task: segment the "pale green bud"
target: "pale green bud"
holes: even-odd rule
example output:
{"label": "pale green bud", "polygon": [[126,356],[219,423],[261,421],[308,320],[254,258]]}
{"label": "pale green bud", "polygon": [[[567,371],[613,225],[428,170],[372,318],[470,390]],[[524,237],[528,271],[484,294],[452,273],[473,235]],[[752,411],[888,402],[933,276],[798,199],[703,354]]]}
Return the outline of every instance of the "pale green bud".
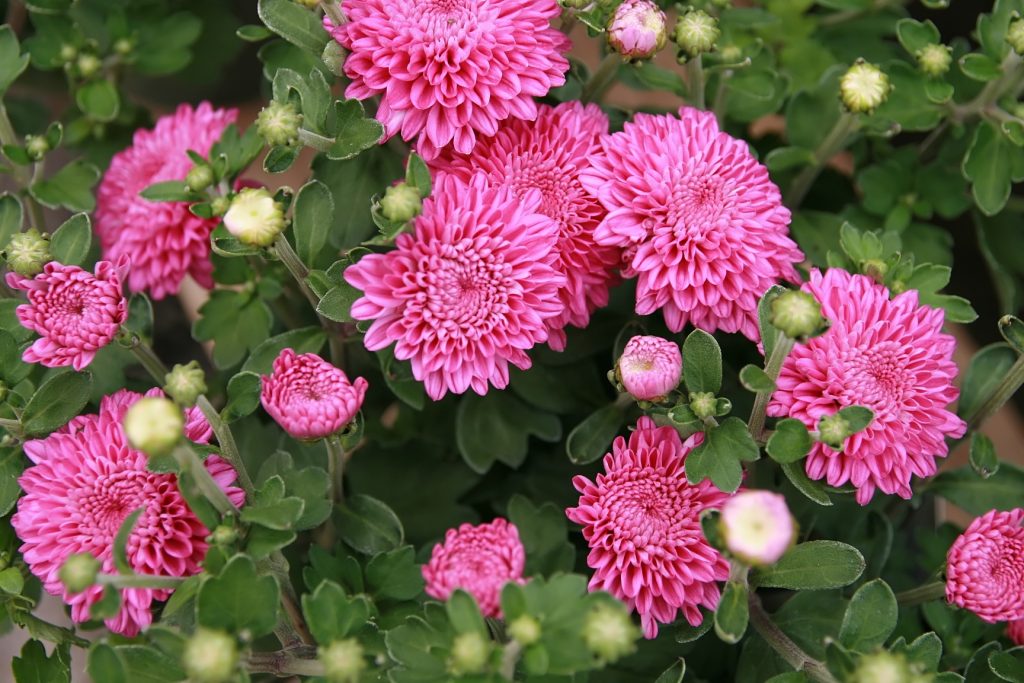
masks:
{"label": "pale green bud", "polygon": [[640,635],[639,629],[635,626],[624,608],[606,604],[602,604],[593,608],[586,616],[583,628],[583,638],[587,648],[602,662],[613,662],[635,651],[636,641]]}
{"label": "pale green bud", "polygon": [[222,631],[200,628],[186,643],[183,654],[183,665],[191,683],[226,683],[234,678],[239,658],[237,643],[232,636]]}
{"label": "pale green bud", "polygon": [[77,553],[68,557],[59,570],[58,577],[68,591],[73,594],[83,592],[94,584],[101,567],[100,560],[88,553]]}
{"label": "pale green bud", "polygon": [[123,419],[124,432],[131,446],[149,456],[158,456],[167,454],[180,442],[184,433],[184,417],[180,408],[167,398],[157,397],[146,397],[139,400],[128,409]]}
{"label": "pale green bud", "polygon": [[718,20],[701,9],[689,9],[678,18],[673,35],[674,42],[691,57],[713,50],[721,32],[718,25]]}
{"label": "pale green bud", "polygon": [[49,247],[49,239],[34,228],[12,235],[4,251],[4,256],[9,270],[26,277],[33,277],[41,272],[45,264],[52,260]]}
{"label": "pale green bud", "polygon": [[387,188],[383,197],[380,201],[381,214],[390,221],[399,222],[407,222],[419,215],[422,209],[422,200],[418,191],[403,181]]}
{"label": "pale green bud", "polygon": [[164,392],[178,404],[185,407],[191,407],[195,404],[199,396],[206,393],[205,374],[198,362],[194,360],[185,365],[177,364],[165,376]]}
{"label": "pale green bud", "polygon": [[257,132],[269,146],[292,146],[297,143],[299,132],[303,119],[302,115],[293,104],[274,101],[272,101],[261,110],[256,119]]}
{"label": "pale green bud", "polygon": [[285,227],[285,218],[283,209],[265,188],[244,188],[232,199],[230,207],[224,215],[223,220],[226,229],[244,244],[263,247],[270,246]]}
{"label": "pale green bud", "polygon": [[798,290],[790,290],[782,293],[771,301],[770,308],[770,323],[791,339],[804,339],[818,335],[827,328],[827,320],[822,316],[820,304],[812,294]]}
{"label": "pale green bud", "polygon": [[357,683],[361,674],[366,668],[366,662],[364,658],[364,648],[354,637],[339,641],[334,641],[325,647],[321,647],[318,651],[319,660],[323,665],[328,683]]}
{"label": "pale green bud", "polygon": [[451,673],[458,676],[482,673],[487,663],[493,644],[476,631],[456,635],[451,652],[448,668]]}
{"label": "pale green bud", "polygon": [[859,59],[855,64],[850,67],[840,80],[840,93],[843,104],[851,113],[869,113],[885,102],[891,89],[890,79],[879,67]]}
{"label": "pale green bud", "polygon": [[922,71],[929,76],[937,77],[946,73],[949,69],[952,61],[951,48],[943,44],[931,43],[918,50],[915,56]]}

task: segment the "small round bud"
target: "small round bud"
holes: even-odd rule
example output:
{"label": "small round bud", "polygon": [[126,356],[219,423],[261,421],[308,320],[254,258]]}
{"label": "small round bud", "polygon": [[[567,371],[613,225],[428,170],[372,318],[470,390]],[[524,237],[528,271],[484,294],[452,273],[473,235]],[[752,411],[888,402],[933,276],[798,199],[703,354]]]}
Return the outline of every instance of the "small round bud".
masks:
{"label": "small round bud", "polygon": [[388,220],[396,222],[407,222],[419,215],[422,209],[422,200],[418,191],[403,181],[387,188],[383,197],[380,201],[381,214]]}
{"label": "small round bud", "polygon": [[41,272],[45,264],[52,260],[47,236],[43,235],[34,227],[23,232],[12,235],[4,251],[4,256],[9,270],[25,277],[33,277]]}
{"label": "small round bud", "polygon": [[168,399],[159,397],[146,397],[139,400],[128,409],[123,418],[123,426],[126,437],[132,447],[150,456],[157,456],[167,454],[180,442],[184,432],[184,419],[181,409]]}
{"label": "small round bud", "polygon": [[185,183],[189,190],[196,192],[200,192],[212,185],[215,181],[214,173],[211,167],[205,164],[197,164],[191,168],[186,176]]}
{"label": "small round bud", "polygon": [[613,662],[635,651],[636,641],[640,635],[639,629],[635,626],[624,608],[607,604],[600,604],[592,609],[585,618],[582,635],[587,648],[603,663]]}
{"label": "small round bud", "polygon": [[717,414],[717,398],[712,392],[694,392],[689,395],[690,408],[696,417],[703,420],[713,417]]}
{"label": "small round bud", "polygon": [[1024,19],[1018,17],[1009,22],[1006,34],[1006,41],[1018,55],[1024,55]]}
{"label": "small round bud", "polygon": [[243,243],[252,246],[266,247],[274,242],[285,226],[285,217],[282,208],[265,188],[245,188],[236,194],[223,218],[226,229]]}
{"label": "small round bud", "polygon": [[256,119],[257,132],[269,146],[294,146],[298,140],[299,131],[302,121],[302,116],[293,104],[272,101],[261,110]]}
{"label": "small round bud", "polygon": [[540,638],[541,634],[541,625],[535,618],[524,614],[509,623],[507,631],[511,638],[525,647],[537,642]]}
{"label": "small round bud", "polygon": [[798,290],[790,290],[782,293],[771,301],[770,308],[770,323],[791,339],[805,339],[820,334],[827,326],[827,320],[822,316],[820,304],[811,293]]}
{"label": "small round bud", "polygon": [[721,32],[719,28],[717,19],[700,9],[689,9],[678,18],[673,35],[674,42],[689,56],[693,57],[713,50]]}
{"label": "small round bud", "polygon": [[344,71],[343,67],[347,57],[347,51],[336,41],[331,39],[327,44],[320,58],[328,68],[330,72],[336,76],[340,77],[344,75]]}
{"label": "small round bud", "polygon": [[721,511],[720,522],[722,536],[729,551],[741,560],[751,565],[773,565],[793,544],[796,534],[796,525],[783,496],[772,492],[748,490],[738,493],[727,500]]}
{"label": "small round bud", "polygon": [[199,396],[206,393],[207,389],[204,372],[197,361],[194,360],[185,365],[177,364],[165,376],[164,392],[178,404],[187,407],[194,406]]}
{"label": "small round bud", "polygon": [[878,259],[868,259],[860,263],[861,270],[864,274],[878,282],[883,283],[885,277],[889,270],[889,266],[885,261]]}
{"label": "small round bud", "polygon": [[319,660],[323,665],[328,683],[357,683],[361,674],[365,670],[366,666],[363,647],[355,638],[351,638],[339,641],[334,641],[325,647],[321,647],[318,651]]}
{"label": "small round bud", "polygon": [[30,159],[37,161],[43,158],[50,150],[49,144],[44,136],[26,135],[25,140],[25,149]]}
{"label": "small round bud", "polygon": [[91,587],[95,582],[101,567],[100,560],[88,553],[77,553],[68,557],[59,570],[58,577],[66,589],[71,593],[80,593]]}
{"label": "small round bud", "polygon": [[78,56],[76,64],[80,75],[84,78],[90,78],[99,72],[102,67],[102,61],[95,55],[91,53],[84,53]]}
{"label": "small round bud", "polygon": [[481,673],[486,666],[493,644],[476,631],[455,635],[448,667],[449,672],[457,676]]}
{"label": "small round bud", "polygon": [[878,67],[859,58],[855,64],[851,66],[841,78],[840,83],[840,93],[843,104],[851,113],[869,113],[885,102],[891,89],[891,85],[888,76]]}
{"label": "small round bud", "polygon": [[841,415],[837,413],[832,415],[824,416],[819,420],[818,426],[819,438],[821,442],[829,446],[835,450],[841,451],[845,440],[853,433],[849,422]]}
{"label": "small round bud", "polygon": [[59,55],[62,62],[69,63],[75,60],[78,55],[78,51],[76,47],[70,44],[63,44],[60,49]]}
{"label": "small round bud", "polygon": [[729,44],[719,48],[719,53],[723,62],[727,64],[732,64],[740,62],[743,58],[743,53],[742,48],[734,44]]}
{"label": "small round bud", "polygon": [[665,46],[667,39],[667,20],[663,11],[652,0],[625,0],[616,10],[607,26],[607,38],[610,47],[625,58],[632,60],[644,60],[652,57]]}
{"label": "small round bud", "polygon": [[627,343],[617,363],[616,369],[618,377],[627,391],[637,400],[660,402],[679,385],[682,378],[682,358],[678,345],[673,342],[657,336],[634,336]]}
{"label": "small round bud", "polygon": [[113,48],[114,52],[122,56],[126,56],[132,53],[135,47],[135,44],[133,40],[128,38],[121,38],[114,41]]}
{"label": "small round bud", "polygon": [[942,44],[932,43],[926,45],[916,52],[915,56],[919,66],[924,73],[933,77],[937,77],[946,73],[949,69],[952,61],[951,48]]}
{"label": "small round bud", "polygon": [[309,9],[313,9],[317,8],[319,4],[319,0],[294,0],[296,4],[298,4]]}
{"label": "small round bud", "polygon": [[238,540],[238,533],[234,528],[226,525],[218,525],[207,539],[210,544],[221,546],[228,546],[234,543]]}
{"label": "small round bud", "polygon": [[183,664],[190,681],[194,683],[225,683],[233,679],[239,659],[237,644],[232,636],[223,631],[201,628],[186,642],[183,654]]}
{"label": "small round bud", "polygon": [[214,215],[222,216],[229,210],[231,203],[231,199],[224,196],[217,196],[210,202],[211,209]]}
{"label": "small round bud", "polygon": [[914,675],[904,655],[881,650],[877,652],[861,656],[856,669],[849,678],[850,683],[912,683]]}

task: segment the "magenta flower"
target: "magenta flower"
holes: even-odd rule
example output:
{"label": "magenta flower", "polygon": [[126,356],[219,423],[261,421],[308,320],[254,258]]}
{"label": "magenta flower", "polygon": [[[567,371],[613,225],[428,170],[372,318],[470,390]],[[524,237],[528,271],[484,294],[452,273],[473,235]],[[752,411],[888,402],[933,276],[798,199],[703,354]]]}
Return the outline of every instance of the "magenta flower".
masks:
{"label": "magenta flower", "polygon": [[498,388],[507,387],[509,363],[526,370],[532,364],[525,351],[548,339],[548,321],[563,312],[558,293],[566,282],[558,267],[558,226],[541,212],[542,195],[536,191],[517,196],[510,188],[490,186],[484,174],[476,173],[468,183],[445,173],[436,182],[433,196],[424,202],[422,215],[415,220],[415,234],[399,234],[395,250],[384,254],[369,254],[345,270],[345,279],[364,293],[350,308],[353,318],[373,321],[363,341],[368,350],[377,351],[396,341],[395,358],[411,360],[413,376],[424,383],[429,397],[439,401],[447,392],[462,393],[471,388],[480,395],[487,393],[489,383]]}
{"label": "magenta flower", "polygon": [[613,49],[627,59],[646,59],[652,57],[666,45],[668,33],[666,15],[652,0],[625,0],[615,11],[607,30],[608,42]]}
{"label": "magenta flower", "polygon": [[986,622],[1013,621],[1024,619],[1024,530],[1022,524],[1024,509],[1017,508],[1009,511],[993,510],[975,519],[954,542],[947,555],[946,578],[946,598],[949,603],[971,611]]}
{"label": "magenta flower", "polygon": [[287,347],[276,358],[270,375],[262,377],[261,401],[264,408],[284,430],[297,439],[312,440],[323,438],[339,431],[352,421],[361,408],[368,385],[367,379],[359,377],[350,382],[345,372],[313,353],[299,354]]}
{"label": "magenta flower", "polygon": [[682,357],[678,344],[657,336],[634,336],[627,343],[617,364],[618,372],[626,391],[638,400],[661,401],[678,386],[682,378]]}
{"label": "magenta flower", "polygon": [[[23,449],[33,463],[18,480],[24,492],[10,523],[23,543],[20,549],[25,561],[50,594],[60,596],[70,606],[73,621],[88,622],[90,607],[101,598],[102,588],[95,585],[80,593],[67,593],[57,574],[69,555],[88,552],[100,560],[105,573],[116,573],[113,557],[113,540],[125,518],[140,506],[143,510],[127,543],[127,556],[132,569],[139,573],[169,576],[187,576],[199,573],[207,550],[208,531],[187,506],[178,489],[175,475],[149,472],[145,455],[129,447],[120,423],[121,415],[142,395],[123,390],[103,400],[98,415],[79,416],[71,424],[45,438],[26,442]],[[113,631],[131,637],[152,623],[151,603],[169,598],[171,589],[128,588],[121,591],[121,607],[117,615],[104,623]],[[232,485],[236,472],[218,456],[210,456],[204,461],[207,469],[236,505],[242,505],[244,493]],[[209,438],[210,429],[196,407],[187,411],[186,437],[204,444]],[[157,389],[146,395],[163,395]]]}
{"label": "magenta flower", "polygon": [[822,315],[833,322],[830,331],[795,347],[784,363],[767,413],[772,416],[797,418],[814,430],[821,417],[833,415],[846,406],[861,405],[875,413],[870,426],[847,439],[841,453],[820,442],[815,444],[806,460],[806,472],[812,480],[824,479],[834,487],[849,482],[857,488],[857,501],[865,505],[877,490],[910,499],[912,476],[927,477],[936,473],[936,458],[947,456],[946,437],[958,438],[965,432],[965,423],[946,407],[959,397],[953,382],[958,371],[953,359],[954,338],[942,332],[943,310],[919,305],[917,291],[909,291],[890,298],[890,291],[867,277],[832,268],[823,274],[815,270],[803,290],[812,293],[821,304]]}
{"label": "magenta flower", "polygon": [[150,202],[138,194],[150,185],[161,181],[184,180],[193,163],[186,153],[189,149],[205,156],[226,127],[237,118],[237,110],[214,109],[206,101],[194,109],[189,105],[181,105],[175,113],[161,117],[153,130],[140,129],[135,132],[132,146],[115,155],[99,186],[95,219],[95,229],[101,241],[104,257],[113,261],[126,254],[132,259],[132,269],[128,284],[132,292],[148,292],[155,300],[176,293],[185,277],[189,274],[201,285],[210,289],[213,285],[209,235],[219,220],[199,218],[190,212],[186,202]]}
{"label": "magenta flower", "polygon": [[732,554],[749,564],[760,565],[769,565],[777,562],[792,545],[796,535],[796,525],[783,496],[769,491],[748,490],[739,492],[726,501],[721,510],[721,531],[727,547]]}
{"label": "magenta flower", "polygon": [[426,583],[425,592],[437,600],[447,600],[456,589],[462,589],[474,597],[483,615],[501,618],[500,597],[502,588],[509,582],[524,583],[525,552],[516,527],[503,518],[496,518],[492,522],[475,526],[467,523],[446,532],[444,542],[434,546],[429,563],[421,568]]}
{"label": "magenta flower", "polygon": [[1024,618],[1011,621],[1007,624],[1006,635],[1013,643],[1019,646],[1024,645]]}
{"label": "magenta flower", "polygon": [[351,81],[345,96],[362,100],[381,95],[377,116],[389,137],[399,134],[407,141],[418,137],[417,148],[425,158],[432,158],[448,145],[463,153],[471,152],[478,137],[495,135],[499,123],[509,118],[532,120],[538,115],[534,98],[546,95],[551,88],[564,85],[568,62],[562,55],[572,46],[569,40],[549,24],[561,11],[556,0],[344,0],[342,7],[349,21],[335,27],[326,16],[323,25],[349,53],[343,69]]}
{"label": "magenta flower", "polygon": [[121,282],[128,270],[128,258],[122,255],[115,264],[108,261],[98,261],[92,274],[79,267],[64,265],[51,261],[44,266],[43,272],[30,279],[9,271],[6,277],[8,287],[27,292],[28,304],[17,306],[16,313],[22,326],[39,334],[40,338],[24,351],[22,358],[26,363],[39,363],[48,367],[70,366],[80,371],[90,364],[98,351],[113,340],[127,316],[127,303],[123,295]]}
{"label": "magenta flower", "polygon": [[588,325],[591,312],[608,304],[609,287],[617,280],[614,272],[621,260],[619,248],[598,245],[594,240],[594,230],[606,213],[599,202],[582,189],[578,173],[589,164],[588,157],[598,149],[598,141],[608,130],[608,119],[598,106],[569,102],[553,108],[546,105],[539,106],[536,122],[509,120],[502,125],[494,137],[481,139],[470,155],[458,155],[449,150],[431,164],[434,170],[453,173],[468,183],[474,172],[483,171],[491,183],[508,186],[520,197],[534,190],[541,192],[540,211],[554,220],[560,228],[557,249],[560,268],[566,278],[565,285],[558,294],[565,308],[561,315],[548,319],[549,335],[548,344],[556,350],[564,350],[566,342],[564,328],[568,325],[583,328]]}
{"label": "magenta flower", "polygon": [[794,265],[804,256],[788,235],[789,211],[782,205],[780,191],[770,180],[766,168],[753,158],[746,143],[720,131],[712,113],[684,107],[679,116],[638,114],[618,133],[602,138],[602,152],[593,157],[591,167],[581,172],[582,185],[599,199],[609,213],[596,230],[597,243],[627,249],[625,277],[637,277],[636,313],[647,315],[661,308],[670,331],[679,332],[688,322],[706,331],[741,332],[753,341],[759,338],[756,314],[758,300],[778,279],[798,280]]}
{"label": "magenta flower", "polygon": [[566,509],[569,519],[583,525],[583,534],[591,549],[586,562],[595,571],[589,583],[590,590],[604,590],[614,595],[639,613],[646,638],[656,637],[659,623],[672,623],[680,612],[694,627],[702,622],[701,606],[714,610],[721,595],[717,582],[728,579],[729,563],[705,540],[699,519],[703,510],[719,508],[729,497],[706,480],[695,486],[687,481],[684,466],[685,456],[704,439],[701,432],[683,442],[673,427],[657,427],[649,417],[641,417],[628,441],[622,437],[615,438],[612,452],[604,457],[605,474],[598,474],[595,481],[577,475],[572,482],[581,495],[578,507]]}

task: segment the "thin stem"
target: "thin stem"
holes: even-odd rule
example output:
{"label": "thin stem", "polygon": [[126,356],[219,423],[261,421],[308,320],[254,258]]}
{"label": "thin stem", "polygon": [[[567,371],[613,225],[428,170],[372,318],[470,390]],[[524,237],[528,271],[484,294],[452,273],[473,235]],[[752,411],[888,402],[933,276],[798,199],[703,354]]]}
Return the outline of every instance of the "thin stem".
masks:
{"label": "thin stem", "polygon": [[0,418],[0,427],[13,434],[21,434],[22,428],[19,421],[7,418]]}
{"label": "thin stem", "polygon": [[345,451],[340,439],[336,434],[325,438],[328,460],[328,469],[330,484],[330,491],[332,498],[335,502],[341,502],[344,496],[343,489],[343,485],[345,458]]}
{"label": "thin stem", "polygon": [[220,446],[220,454],[235,470],[238,483],[245,493],[247,500],[251,500],[254,493],[254,485],[246,469],[230,427],[221,418],[219,413],[212,405],[205,395],[200,395],[197,399],[197,405],[213,430]]}
{"label": "thin stem", "polygon": [[[794,347],[794,340],[777,330],[774,346],[765,366],[765,372],[773,382],[777,380],[783,364],[786,358]],[[755,441],[760,442],[763,434],[766,418],[767,406],[774,391],[770,390],[757,393],[748,424],[749,430]]]}
{"label": "thin stem", "polygon": [[601,96],[614,77],[622,63],[622,58],[617,54],[613,52],[605,56],[594,73],[590,77],[583,87],[580,100],[584,103],[588,103],[599,100]]}
{"label": "thin stem", "polygon": [[794,180],[786,195],[786,204],[791,210],[800,205],[816,179],[827,163],[835,154],[844,148],[851,133],[857,129],[858,123],[857,118],[848,112],[843,111],[833,128],[814,152],[815,163],[804,167]]}
{"label": "thin stem", "polygon": [[96,577],[96,585],[108,585],[118,588],[176,588],[185,581],[186,577],[180,577],[140,574],[123,575],[119,574],[101,574]]}
{"label": "thin stem", "polygon": [[998,385],[981,405],[964,418],[968,424],[968,430],[976,429],[989,417],[999,410],[1016,392],[1024,382],[1024,355],[1020,355]]}
{"label": "thin stem", "polygon": [[715,90],[715,94],[712,103],[712,109],[720,128],[724,125],[725,115],[726,98],[728,93],[728,83],[734,72],[730,69],[723,72],[720,76]]}
{"label": "thin stem", "polygon": [[945,597],[945,593],[946,583],[939,581],[935,581],[896,594],[896,599],[900,605],[911,606],[930,601],[940,599]]}
{"label": "thin stem", "polygon": [[175,460],[183,472],[189,474],[202,495],[211,503],[222,516],[230,514],[237,514],[238,510],[217,483],[192,449],[184,444],[174,448],[173,455]]}
{"label": "thin stem", "polygon": [[687,61],[686,65],[687,81],[691,103],[697,109],[705,109],[705,78],[702,60],[702,55],[698,54]]}
{"label": "thin stem", "polygon": [[[9,613],[11,621],[31,634],[33,638],[47,640],[55,643],[68,642],[77,647],[87,648],[91,645],[89,641],[77,635],[72,630],[52,623],[42,619],[30,612],[19,609],[10,609]],[[57,634],[59,639],[51,636]]]}
{"label": "thin stem", "polygon": [[288,562],[280,551],[275,551],[270,556],[259,562],[259,568],[268,572],[276,578],[281,590],[281,603],[284,614],[284,619],[280,620],[275,630],[275,634],[284,647],[289,648],[305,645],[311,645],[315,642],[303,618],[298,599],[288,573]]}
{"label": "thin stem", "polygon": [[960,123],[989,109],[1004,93],[1013,89],[1018,86],[1022,75],[1019,70],[1022,63],[1022,58],[1010,49],[1000,66],[1002,73],[998,78],[988,82],[975,98],[965,104],[952,106],[952,118],[955,122]]}
{"label": "thin stem", "polygon": [[313,148],[321,152],[327,152],[335,144],[335,139],[321,135],[304,128],[300,128],[298,136],[299,140],[305,145]]}
{"label": "thin stem", "polygon": [[322,0],[321,6],[325,14],[331,21],[334,26],[340,26],[347,23],[347,18],[339,4],[333,0]]}
{"label": "thin stem", "polygon": [[[24,166],[13,164],[13,177],[15,181],[22,189],[26,190],[24,194],[25,201],[33,226],[41,231],[46,230],[45,218],[41,207],[33,196],[27,193],[28,188],[33,182],[30,171]],[[0,101],[0,145],[17,145],[19,141],[2,101]]]}
{"label": "thin stem", "polygon": [[166,376],[169,370],[151,347],[136,334],[129,332],[131,336],[131,344],[130,349],[142,366],[147,370],[158,386],[163,386],[166,381]]}
{"label": "thin stem", "polygon": [[748,603],[750,623],[762,638],[796,671],[803,671],[811,679],[820,683],[838,683],[823,663],[811,657],[805,652],[776,625],[764,609],[756,592],[750,591]]}
{"label": "thin stem", "polygon": [[516,666],[521,655],[522,651],[522,645],[517,641],[511,641],[506,646],[502,655],[500,670],[500,675],[505,679],[509,681],[514,681]]}
{"label": "thin stem", "polygon": [[322,663],[315,659],[316,651],[311,647],[300,646],[274,652],[260,652],[250,654],[247,661],[247,669],[253,673],[268,673],[278,677],[293,676],[325,676],[325,671]]}

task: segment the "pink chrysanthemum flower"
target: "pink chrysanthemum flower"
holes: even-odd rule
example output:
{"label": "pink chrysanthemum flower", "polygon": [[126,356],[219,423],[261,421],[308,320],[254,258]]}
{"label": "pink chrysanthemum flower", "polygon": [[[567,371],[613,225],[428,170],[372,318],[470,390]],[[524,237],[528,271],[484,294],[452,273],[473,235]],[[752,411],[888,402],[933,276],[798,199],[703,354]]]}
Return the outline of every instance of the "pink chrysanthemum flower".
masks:
{"label": "pink chrysanthemum flower", "polygon": [[777,562],[793,543],[796,535],[796,525],[783,496],[769,491],[750,490],[737,493],[724,503],[721,512],[721,529],[723,538],[729,551],[748,564],[767,565]]}
{"label": "pink chrysanthemum flower", "polygon": [[621,381],[627,392],[638,400],[655,401],[662,400],[679,385],[682,378],[682,357],[678,344],[657,336],[634,336],[627,343],[617,364],[617,368]]}
{"label": "pink chrysanthemum flower", "polygon": [[492,522],[475,526],[467,523],[446,532],[444,542],[435,545],[429,562],[421,568],[426,583],[425,592],[430,596],[439,600],[447,600],[456,589],[461,589],[473,595],[483,615],[501,618],[500,597],[502,588],[509,582],[524,583],[525,552],[516,527],[503,518],[496,518]]}
{"label": "pink chrysanthemum flower", "polygon": [[525,351],[548,339],[548,320],[563,312],[558,293],[566,282],[558,267],[558,226],[541,212],[541,193],[534,191],[518,196],[507,187],[489,185],[484,174],[475,174],[468,184],[449,174],[438,179],[433,196],[424,201],[423,212],[415,221],[415,234],[401,234],[392,252],[368,255],[344,271],[346,280],[365,294],[350,307],[353,318],[373,321],[363,341],[368,350],[377,351],[396,341],[395,358],[411,360],[413,376],[424,383],[429,396],[438,401],[448,392],[463,393],[470,388],[482,396],[491,384],[502,389],[509,383],[508,363],[525,370],[532,364]]}
{"label": "pink chrysanthemum flower", "polygon": [[619,248],[599,245],[594,241],[594,231],[606,212],[596,199],[583,190],[578,178],[579,172],[589,164],[588,157],[598,149],[598,139],[608,131],[608,119],[598,106],[569,102],[553,107],[540,105],[536,122],[511,120],[503,124],[495,137],[481,139],[469,156],[447,152],[431,164],[435,170],[456,174],[467,182],[475,171],[483,171],[490,182],[508,186],[521,196],[533,190],[540,191],[542,198],[540,211],[555,220],[559,227],[558,252],[560,267],[566,278],[566,285],[558,294],[565,307],[562,314],[549,320],[549,345],[556,350],[564,350],[566,342],[564,328],[568,325],[585,328],[593,311],[607,305],[610,286],[616,279],[613,271],[619,266],[621,256]]}
{"label": "pink chrysanthemum flower", "polygon": [[400,133],[405,141],[418,137],[417,148],[425,158],[432,158],[451,143],[458,152],[470,153],[478,137],[495,135],[499,123],[510,117],[531,121],[538,113],[533,98],[545,96],[551,88],[564,85],[568,62],[562,55],[572,46],[569,40],[549,24],[562,11],[556,0],[344,0],[342,7],[349,21],[336,28],[326,16],[323,25],[349,53],[343,69],[351,81],[345,95],[362,100],[381,94],[377,116],[389,137]]}
{"label": "pink chrysanthemum flower", "polygon": [[696,486],[687,481],[684,466],[685,456],[704,439],[701,432],[682,442],[673,427],[657,427],[649,417],[641,417],[629,439],[617,437],[612,452],[604,457],[605,474],[598,474],[595,481],[577,475],[572,482],[581,495],[578,507],[566,509],[569,519],[582,525],[584,537],[591,549],[586,562],[595,571],[589,583],[591,590],[607,590],[639,613],[646,638],[656,637],[659,623],[670,624],[680,612],[694,627],[702,622],[699,606],[714,610],[721,596],[717,582],[728,579],[729,563],[704,539],[699,516],[705,510],[719,508],[729,497],[706,480]]}
{"label": "pink chrysanthemum flower", "polygon": [[26,363],[39,363],[48,367],[70,366],[80,371],[90,364],[98,351],[113,340],[127,316],[127,304],[122,291],[122,281],[128,269],[127,257],[121,255],[116,264],[106,261],[97,262],[93,274],[76,266],[63,265],[52,261],[45,265],[42,273],[30,278],[11,272],[5,277],[9,287],[27,292],[28,304],[17,306],[16,313],[22,326],[39,334],[40,338],[24,351],[22,358]]}
{"label": "pink chrysanthemum flower", "polygon": [[936,458],[948,455],[946,437],[958,438],[965,432],[965,423],[946,407],[959,396],[953,382],[958,370],[952,358],[955,342],[952,336],[942,333],[943,310],[919,305],[917,291],[908,291],[890,299],[888,290],[867,277],[832,268],[824,274],[815,270],[803,288],[821,303],[822,315],[833,323],[829,332],[796,346],[785,361],[767,413],[772,416],[797,418],[813,430],[822,416],[829,416],[848,406],[859,405],[873,410],[874,417],[869,427],[847,438],[841,453],[820,442],[815,444],[806,461],[806,472],[812,480],[824,479],[834,487],[849,482],[857,488],[857,501],[865,505],[877,490],[910,499],[912,476],[927,477],[936,473]]}
{"label": "pink chrysanthemum flower", "polygon": [[1024,646],[1024,619],[1018,619],[1010,622],[1007,625],[1006,634],[1008,638],[1018,646]]}
{"label": "pink chrysanthemum flower", "polygon": [[264,408],[284,430],[297,439],[312,440],[323,438],[337,432],[351,422],[361,408],[368,385],[367,379],[360,377],[351,382],[343,371],[313,353],[299,354],[287,347],[276,358],[270,375],[262,377],[261,401]]}
{"label": "pink chrysanthemum flower", "polygon": [[954,542],[947,555],[946,578],[946,599],[952,604],[971,611],[986,622],[1013,621],[1024,619],[1024,518],[1024,509],[1017,508],[1009,511],[993,510],[975,519]]}
{"label": "pink chrysanthemum flower", "polygon": [[[77,622],[89,621],[90,607],[101,598],[102,588],[96,585],[76,595],[66,591],[57,574],[69,555],[88,552],[100,560],[105,573],[116,573],[113,557],[113,541],[124,519],[136,509],[144,508],[127,543],[127,557],[132,568],[139,573],[169,576],[189,576],[199,572],[208,547],[205,539],[209,532],[187,506],[178,489],[175,475],[149,472],[145,455],[128,447],[119,418],[141,395],[123,390],[103,401],[98,415],[81,416],[65,428],[43,439],[25,442],[24,451],[33,463],[18,480],[24,492],[11,523],[22,543],[21,554],[33,573],[41,580],[47,592],[59,596],[71,606],[71,618]],[[113,631],[132,637],[152,622],[151,604],[169,598],[171,589],[128,588],[121,591],[121,607],[117,615],[104,623]],[[216,455],[204,461],[209,472],[237,506],[243,502],[243,491],[231,485],[236,472]],[[195,407],[188,412],[187,437],[204,443],[212,432]],[[147,395],[162,395],[157,389]]]}
{"label": "pink chrysanthemum flower", "polygon": [[122,255],[128,255],[133,262],[128,284],[133,292],[147,291],[155,300],[176,293],[186,275],[191,275],[201,286],[213,287],[209,237],[218,220],[200,218],[191,213],[186,202],[150,202],[138,194],[150,185],[161,181],[184,180],[193,163],[186,153],[189,149],[205,156],[226,127],[237,118],[237,109],[215,109],[205,102],[194,109],[189,105],[181,105],[174,114],[161,117],[153,130],[140,129],[135,132],[132,146],[115,155],[99,186],[95,219],[95,228],[101,242],[105,259],[115,260]]}
{"label": "pink chrysanthemum flower", "polygon": [[752,157],[746,142],[720,131],[713,113],[683,107],[678,116],[638,114],[620,132],[602,138],[603,151],[593,157],[591,167],[580,172],[582,183],[610,211],[596,231],[596,242],[627,249],[625,277],[637,277],[636,313],[647,315],[661,308],[670,331],[679,332],[688,322],[706,331],[741,332],[754,341],[759,338],[756,313],[758,300],[778,279],[798,280],[793,264],[802,260],[804,256],[788,235],[790,212],[782,205],[780,191],[770,180],[766,168]]}

